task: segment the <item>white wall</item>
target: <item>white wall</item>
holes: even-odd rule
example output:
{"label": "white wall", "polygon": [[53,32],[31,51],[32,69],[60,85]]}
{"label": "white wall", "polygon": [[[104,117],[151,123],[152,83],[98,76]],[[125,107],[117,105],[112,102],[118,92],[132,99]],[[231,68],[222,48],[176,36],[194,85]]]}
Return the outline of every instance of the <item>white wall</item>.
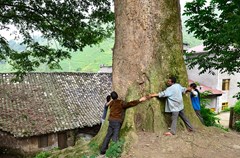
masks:
{"label": "white wall", "polygon": [[240,73],[235,73],[234,75],[230,75],[226,73],[224,73],[219,75],[219,87],[221,90],[222,86],[222,80],[225,79],[230,79],[230,84],[229,91],[224,91],[223,90],[224,94],[222,98],[222,102],[223,102],[227,101],[229,106],[234,106],[237,100],[236,98],[233,98],[234,95],[240,91],[240,88],[237,87],[237,82],[240,82]]}
{"label": "white wall", "polygon": [[199,75],[199,71],[196,67],[192,69],[191,70],[187,68],[188,78],[189,79],[193,80],[194,82],[198,81],[196,82],[200,82],[200,83],[212,88],[222,90],[218,88],[218,73],[216,70],[215,73],[217,75],[213,75],[206,73]]}

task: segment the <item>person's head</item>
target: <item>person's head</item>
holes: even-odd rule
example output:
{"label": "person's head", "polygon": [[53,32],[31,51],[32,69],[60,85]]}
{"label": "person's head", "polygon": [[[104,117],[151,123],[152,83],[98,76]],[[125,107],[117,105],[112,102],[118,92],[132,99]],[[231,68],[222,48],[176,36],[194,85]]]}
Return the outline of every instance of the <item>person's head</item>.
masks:
{"label": "person's head", "polygon": [[106,99],[108,103],[111,99],[111,96],[109,94],[106,98]]}
{"label": "person's head", "polygon": [[115,100],[118,98],[118,94],[114,91],[112,92],[111,93],[111,97],[114,101]]}
{"label": "person's head", "polygon": [[196,83],[191,83],[190,86],[191,88],[196,89],[197,86]]}
{"label": "person's head", "polygon": [[170,86],[176,83],[176,78],[174,77],[169,77],[168,82],[167,80],[167,85]]}

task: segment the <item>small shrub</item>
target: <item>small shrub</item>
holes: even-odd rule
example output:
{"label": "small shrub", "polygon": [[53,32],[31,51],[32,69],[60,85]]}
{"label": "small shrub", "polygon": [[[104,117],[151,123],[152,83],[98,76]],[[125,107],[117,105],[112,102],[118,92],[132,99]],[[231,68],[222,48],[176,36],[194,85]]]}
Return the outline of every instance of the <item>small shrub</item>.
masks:
{"label": "small shrub", "polygon": [[98,150],[98,144],[96,142],[92,142],[89,144],[89,148],[90,147],[92,151],[97,152]]}
{"label": "small shrub", "polygon": [[43,151],[41,152],[34,157],[36,158],[46,158],[50,156],[51,154],[48,152]]}
{"label": "small shrub", "polygon": [[234,111],[236,114],[240,114],[240,101],[237,101],[234,107]]}
{"label": "small shrub", "polygon": [[220,112],[229,112],[230,110],[230,108],[228,107],[226,108],[225,108]]}
{"label": "small shrub", "polygon": [[201,104],[201,115],[203,119],[205,127],[206,126],[213,126],[217,127],[226,131],[228,131],[228,129],[223,127],[219,122],[221,120],[215,116],[218,114],[216,114],[208,108],[205,108],[210,104],[210,100],[205,97],[209,95],[210,94],[212,93],[208,91],[206,91],[200,94],[201,96],[200,100]]}
{"label": "small shrub", "polygon": [[89,145],[92,155],[91,154],[90,158],[95,158],[99,151],[99,147],[97,143],[95,142],[91,142]]}
{"label": "small shrub", "polygon": [[236,131],[240,132],[240,121],[236,121],[234,125],[234,126],[236,130]]}
{"label": "small shrub", "polygon": [[211,111],[212,110],[204,107],[201,107],[201,112],[200,110],[203,120],[204,120],[204,124],[207,126],[213,126],[217,123],[215,122],[219,122],[220,119],[216,117],[216,114],[215,113]]}
{"label": "small shrub", "polygon": [[117,158],[121,156],[122,150],[124,144],[124,140],[122,139],[120,139],[120,140],[115,143],[116,142],[112,142],[110,145],[110,147],[106,152],[106,156],[110,158]]}

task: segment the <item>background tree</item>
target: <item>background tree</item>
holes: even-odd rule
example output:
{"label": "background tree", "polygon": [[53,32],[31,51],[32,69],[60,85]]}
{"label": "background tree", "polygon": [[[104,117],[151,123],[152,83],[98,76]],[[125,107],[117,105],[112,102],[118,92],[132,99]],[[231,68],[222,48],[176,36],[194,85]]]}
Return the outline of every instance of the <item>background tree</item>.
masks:
{"label": "background tree", "polygon": [[[240,100],[240,91],[232,97],[237,98],[237,100]],[[236,87],[240,88],[240,82],[237,82],[238,86]]]}
{"label": "background tree", "polygon": [[[111,1],[107,0],[73,0],[69,1],[57,0],[38,0],[34,1],[30,0],[0,0],[0,30],[8,30],[14,25],[18,31],[14,38],[23,41],[20,43],[26,46],[25,51],[18,52],[10,48],[7,40],[0,34],[0,60],[7,60],[17,72],[18,75],[25,73],[27,71],[32,71],[42,63],[46,63],[51,68],[59,68],[59,61],[65,58],[70,58],[69,51],[82,50],[87,45],[95,44],[101,42],[105,37],[109,37],[112,33],[113,22],[114,18],[113,13],[111,10]],[[32,32],[36,32],[36,31],[40,33],[43,38],[48,40],[51,42],[55,41],[58,42],[61,48],[57,49],[51,48],[52,42],[47,45],[42,45],[33,39]]]}
{"label": "background tree", "polygon": [[186,20],[186,24],[189,33],[193,33],[195,37],[199,39],[204,41],[203,43],[207,52],[207,53],[197,55],[192,53],[187,54],[189,57],[187,61],[190,68],[192,68],[197,65],[199,70],[201,70],[201,73],[208,72],[212,72],[213,69],[217,69],[221,72],[227,72],[233,74],[240,71],[240,36],[238,35],[240,31],[240,5],[239,0],[212,0],[208,4],[206,0],[194,0],[191,2],[186,3],[185,8],[184,15],[190,16],[188,20]]}

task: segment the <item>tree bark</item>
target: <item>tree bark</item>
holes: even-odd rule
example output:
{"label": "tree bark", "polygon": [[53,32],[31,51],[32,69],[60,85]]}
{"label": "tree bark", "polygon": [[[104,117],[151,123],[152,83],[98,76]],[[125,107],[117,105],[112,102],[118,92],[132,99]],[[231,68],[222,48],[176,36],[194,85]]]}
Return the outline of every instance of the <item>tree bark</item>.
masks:
{"label": "tree bark", "polygon": [[[122,0],[115,0],[115,42],[113,54],[113,89],[118,93],[120,98],[124,100],[129,101],[140,98],[142,96],[161,91],[166,88],[166,80],[171,76],[175,76],[180,84],[184,86],[188,86],[188,81],[185,63],[183,57],[182,33],[181,26],[180,5],[179,0]],[[162,133],[164,130],[165,132],[170,125],[170,115],[165,114],[164,111],[165,99],[152,99],[127,110],[124,122],[121,131],[121,137],[124,137],[127,145],[137,139],[136,130],[143,130]],[[191,106],[190,100],[188,96],[184,94],[185,113],[195,127],[202,127]],[[107,124],[94,139],[101,143],[106,133]],[[184,124],[179,120],[178,130],[185,128]]]}

